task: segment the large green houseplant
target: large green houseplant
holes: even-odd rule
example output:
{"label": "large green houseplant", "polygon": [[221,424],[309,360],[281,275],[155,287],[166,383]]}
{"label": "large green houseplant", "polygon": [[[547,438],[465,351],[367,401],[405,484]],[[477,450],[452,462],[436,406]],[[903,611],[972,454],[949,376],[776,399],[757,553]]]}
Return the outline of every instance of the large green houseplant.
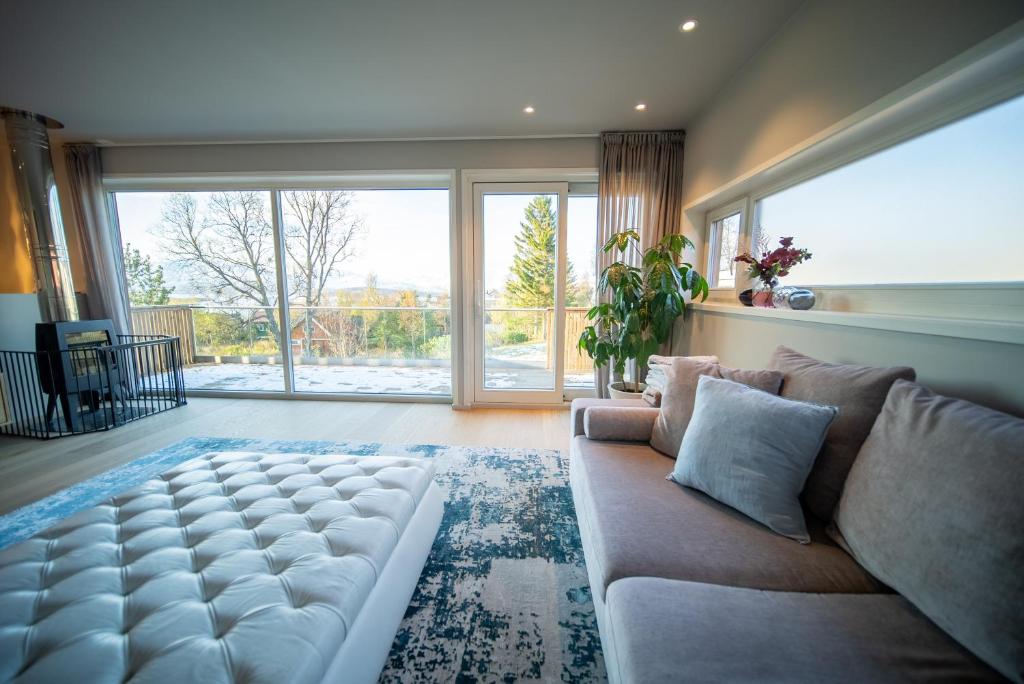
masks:
{"label": "large green houseplant", "polygon": [[[649,358],[668,340],[674,323],[686,310],[686,292],[693,298],[706,299],[709,287],[705,278],[688,263],[682,262],[682,252],[694,244],[682,234],[668,234],[656,244],[641,253],[638,232],[631,230],[614,234],[603,247],[604,252],[619,251],[619,259],[604,269],[599,279],[598,290],[608,300],[591,308],[586,316],[592,322],[583,330],[577,347],[592,358],[596,369],[611,364],[614,376],[624,377],[627,361],[635,360],[634,382],[622,384],[626,391],[637,393],[642,391],[640,380],[646,370]],[[630,254],[639,256],[639,266],[632,265],[627,258]]]}

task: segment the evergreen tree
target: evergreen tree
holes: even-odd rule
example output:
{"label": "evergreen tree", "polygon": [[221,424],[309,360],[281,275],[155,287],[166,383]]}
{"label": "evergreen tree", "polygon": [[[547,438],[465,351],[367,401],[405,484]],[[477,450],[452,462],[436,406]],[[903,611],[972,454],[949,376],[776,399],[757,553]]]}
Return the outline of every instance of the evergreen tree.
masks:
{"label": "evergreen tree", "polygon": [[161,305],[168,304],[174,288],[166,285],[162,266],[154,266],[149,256],[142,256],[140,250],[133,248],[129,243],[125,245],[124,258],[125,273],[128,286],[130,303],[135,306]]}
{"label": "evergreen tree", "polygon": [[[558,227],[550,196],[537,195],[526,208],[520,232],[515,238],[515,253],[510,275],[506,281],[505,298],[508,305],[516,307],[547,308],[554,305],[555,265]],[[582,289],[577,285],[571,261],[566,263],[566,305],[573,305]]]}

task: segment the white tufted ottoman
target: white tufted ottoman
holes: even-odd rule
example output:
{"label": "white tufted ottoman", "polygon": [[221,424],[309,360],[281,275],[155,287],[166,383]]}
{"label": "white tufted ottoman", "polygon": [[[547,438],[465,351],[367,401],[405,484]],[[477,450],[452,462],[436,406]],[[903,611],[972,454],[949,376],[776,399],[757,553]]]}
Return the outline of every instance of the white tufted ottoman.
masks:
{"label": "white tufted ottoman", "polygon": [[228,452],[193,459],[142,485],[72,517],[33,538],[0,551],[0,681],[49,682],[371,682],[378,677],[440,523],[443,506],[430,461],[406,458]]}

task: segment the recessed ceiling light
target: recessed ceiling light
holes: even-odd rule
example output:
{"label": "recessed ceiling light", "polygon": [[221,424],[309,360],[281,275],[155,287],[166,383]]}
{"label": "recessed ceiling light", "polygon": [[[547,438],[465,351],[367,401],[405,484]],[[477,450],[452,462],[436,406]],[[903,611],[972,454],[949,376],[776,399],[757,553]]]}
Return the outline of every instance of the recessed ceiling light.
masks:
{"label": "recessed ceiling light", "polygon": [[691,32],[697,27],[698,23],[695,19],[689,19],[680,24],[679,29],[682,32]]}
{"label": "recessed ceiling light", "polygon": [[524,107],[523,112],[528,114],[532,114],[535,112],[535,108],[532,106],[528,106]]}
{"label": "recessed ceiling light", "polygon": [[641,112],[646,110],[647,106],[645,103],[639,103],[635,105],[634,109]]}

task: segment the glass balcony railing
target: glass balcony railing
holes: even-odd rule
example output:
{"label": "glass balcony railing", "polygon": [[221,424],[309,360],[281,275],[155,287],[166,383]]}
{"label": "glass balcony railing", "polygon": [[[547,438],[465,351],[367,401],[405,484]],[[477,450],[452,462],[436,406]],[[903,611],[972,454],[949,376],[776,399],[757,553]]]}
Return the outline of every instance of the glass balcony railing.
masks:
{"label": "glass balcony railing", "polygon": [[[289,328],[287,332],[294,369],[294,390],[307,392],[340,393],[449,395],[451,391],[450,347],[451,334],[449,309],[438,307],[311,307],[292,306],[289,310]],[[183,340],[186,388],[234,391],[283,391],[285,386],[281,340],[280,316],[276,307],[171,305],[132,308],[133,327],[137,333],[176,335]]]}
{"label": "glass balcony railing", "polygon": [[451,394],[451,330],[449,309],[440,307],[367,306],[359,307],[311,307],[291,306],[290,311],[290,340],[295,376],[295,390],[305,392],[343,392],[385,394]]}
{"label": "glass balcony railing", "polygon": [[[451,316],[448,307],[420,306],[339,306],[307,307],[290,305],[287,334],[294,369],[294,391],[322,393],[451,395]],[[186,388],[228,391],[283,391],[285,386],[280,319],[277,307],[180,305],[131,308],[134,333],[180,336]],[[526,369],[550,374],[554,368],[553,310],[488,309],[486,368],[500,377],[508,369]],[[586,308],[566,310],[565,379],[566,387],[592,387],[590,359],[577,353],[576,342],[585,323]]]}
{"label": "glass balcony railing", "polygon": [[442,362],[450,365],[451,333],[449,309],[440,307],[367,306],[361,307],[311,307],[291,306],[290,311],[291,326],[290,337],[294,362],[298,364],[309,363],[323,365],[324,360],[336,359],[341,362],[370,361],[381,363],[393,362],[400,366],[403,362],[420,360]]}

